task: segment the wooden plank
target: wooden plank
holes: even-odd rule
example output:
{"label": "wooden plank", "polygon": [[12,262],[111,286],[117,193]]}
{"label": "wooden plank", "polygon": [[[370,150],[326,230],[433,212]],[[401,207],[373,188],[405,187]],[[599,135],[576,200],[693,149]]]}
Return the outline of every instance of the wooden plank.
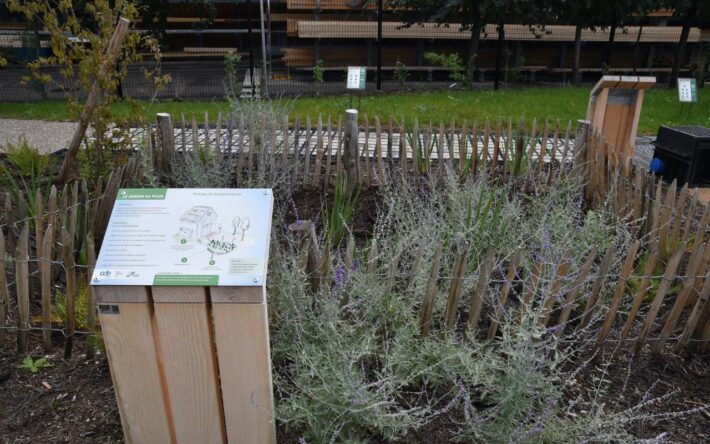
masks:
{"label": "wooden plank", "polygon": [[211,299],[213,303],[265,303],[265,292],[263,287],[253,286],[255,287],[212,287],[210,291]]}
{"label": "wooden plank", "polygon": [[228,442],[237,443],[276,443],[274,410],[272,392],[271,363],[269,348],[269,336],[266,304],[215,304],[212,311],[224,409],[225,420]]}
{"label": "wooden plank", "polygon": [[126,442],[135,444],[151,442],[156,443],[173,443],[177,442],[173,427],[167,390],[162,372],[162,364],[159,352],[161,344],[154,342],[154,326],[151,314],[152,308],[148,302],[148,295],[146,287],[97,287],[98,295],[104,294],[109,299],[139,299],[147,301],[140,303],[118,303],[110,305],[100,305],[99,316],[108,360]]}
{"label": "wooden plank", "polygon": [[212,337],[210,311],[207,303],[207,290],[203,287],[152,287],[157,340],[160,345],[160,351],[175,432],[178,442],[193,443],[226,443],[225,428],[222,422],[221,399],[216,359]]}
{"label": "wooden plank", "polygon": [[311,123],[310,116],[307,116],[306,125],[306,138],[305,145],[303,153],[304,158],[303,181],[303,186],[307,187],[309,183],[309,176],[310,164],[311,150],[312,128]]}
{"label": "wooden plank", "polygon": [[664,299],[674,280],[681,260],[686,250],[686,244],[681,244],[681,246],[669,260],[664,273],[663,280],[659,288],[648,312],[646,316],[642,327],[634,347],[634,351],[638,352],[653,326]]}
{"label": "wooden plank", "polygon": [[30,327],[29,320],[30,311],[29,304],[29,224],[25,221],[18,240],[15,252],[15,280],[17,304],[18,308],[17,331],[18,353],[26,353],[29,351],[28,346],[28,331]]}

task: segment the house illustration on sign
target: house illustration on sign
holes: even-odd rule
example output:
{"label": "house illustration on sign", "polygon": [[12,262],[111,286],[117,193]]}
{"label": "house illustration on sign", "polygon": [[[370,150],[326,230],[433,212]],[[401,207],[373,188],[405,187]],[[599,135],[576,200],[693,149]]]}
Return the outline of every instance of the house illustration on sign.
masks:
{"label": "house illustration on sign", "polygon": [[217,215],[212,207],[204,206],[194,206],[183,215],[180,219],[180,224],[179,233],[189,240],[207,240],[217,232]]}

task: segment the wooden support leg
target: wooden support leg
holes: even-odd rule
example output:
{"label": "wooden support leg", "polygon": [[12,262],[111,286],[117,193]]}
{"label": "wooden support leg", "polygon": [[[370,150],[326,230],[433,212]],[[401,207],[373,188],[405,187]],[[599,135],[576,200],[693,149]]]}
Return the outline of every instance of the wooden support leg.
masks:
{"label": "wooden support leg", "polygon": [[[127,443],[175,443],[175,436],[167,398],[163,394],[162,372],[157,349],[153,338],[154,330],[151,307],[146,287],[95,287],[99,304],[99,316],[124,433]],[[129,300],[134,302],[114,303],[117,300]]]}
{"label": "wooden support leg", "polygon": [[217,366],[205,287],[165,287],[152,287],[155,317],[157,329],[156,335],[160,348],[177,441],[179,443],[226,443],[223,421]]}
{"label": "wooden support leg", "polygon": [[264,287],[243,287],[230,289],[237,290],[228,296],[229,287],[211,287],[213,308],[212,312],[220,375],[228,442],[243,444],[267,444],[276,442],[273,403],[267,308],[264,297]]}

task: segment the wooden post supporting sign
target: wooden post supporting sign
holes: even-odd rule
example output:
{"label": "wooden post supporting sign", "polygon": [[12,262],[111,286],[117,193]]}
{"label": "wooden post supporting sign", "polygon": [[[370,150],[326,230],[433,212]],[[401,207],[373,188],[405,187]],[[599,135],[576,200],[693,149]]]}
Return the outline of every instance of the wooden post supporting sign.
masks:
{"label": "wooden post supporting sign", "polygon": [[128,443],[276,443],[265,281],[273,200],[270,189],[120,189],[91,281],[99,304],[99,314],[125,437]]}

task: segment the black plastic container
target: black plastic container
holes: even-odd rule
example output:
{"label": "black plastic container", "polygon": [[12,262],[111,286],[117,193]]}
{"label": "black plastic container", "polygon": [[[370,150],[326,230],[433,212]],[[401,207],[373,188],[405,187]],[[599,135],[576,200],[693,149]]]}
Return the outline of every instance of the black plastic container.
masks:
{"label": "black plastic container", "polygon": [[677,180],[679,187],[686,183],[690,186],[705,186],[710,185],[710,128],[699,126],[677,126],[673,127],[661,126],[658,132],[656,141],[654,143],[654,159],[660,159],[663,165],[661,170],[656,172],[668,181]]}

